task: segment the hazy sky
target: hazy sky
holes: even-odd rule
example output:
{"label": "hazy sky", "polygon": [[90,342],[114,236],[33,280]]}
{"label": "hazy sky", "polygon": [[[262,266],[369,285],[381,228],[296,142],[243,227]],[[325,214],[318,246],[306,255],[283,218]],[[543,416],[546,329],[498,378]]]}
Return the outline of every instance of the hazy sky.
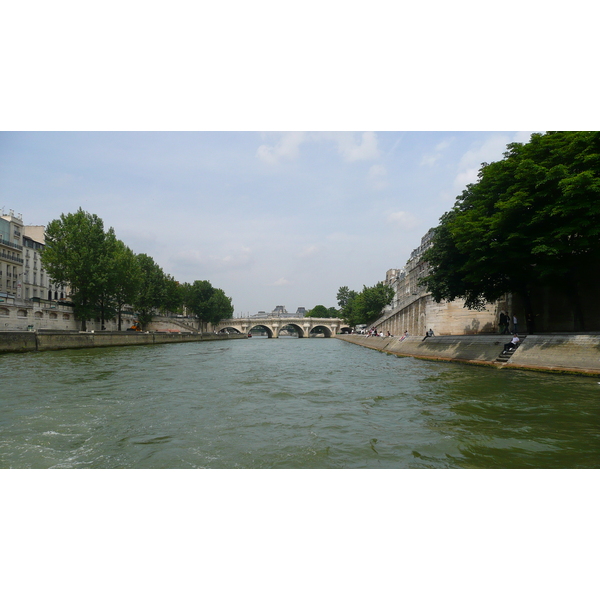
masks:
{"label": "hazy sky", "polygon": [[148,253],[167,272],[181,282],[207,279],[232,297],[236,315],[268,311],[281,303],[293,312],[298,306],[337,305],[336,294],[341,285],[358,291],[385,278],[386,269],[402,267],[422,237],[452,205],[467,183],[475,181],[480,163],[500,160],[508,142],[529,140],[530,132],[340,132],[336,133],[182,132],[5,132],[0,134],[0,206],[22,214],[25,224],[41,225],[80,208],[100,216],[135,253]]}

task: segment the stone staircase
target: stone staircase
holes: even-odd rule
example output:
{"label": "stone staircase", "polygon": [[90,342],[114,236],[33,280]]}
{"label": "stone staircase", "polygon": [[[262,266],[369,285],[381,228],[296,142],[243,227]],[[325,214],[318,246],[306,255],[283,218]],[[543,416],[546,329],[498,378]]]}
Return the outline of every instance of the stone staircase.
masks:
{"label": "stone staircase", "polygon": [[527,336],[525,335],[521,336],[519,335],[520,342],[518,348],[512,348],[506,351],[507,352],[502,351],[496,360],[496,362],[502,364],[507,363],[514,353],[523,343]]}

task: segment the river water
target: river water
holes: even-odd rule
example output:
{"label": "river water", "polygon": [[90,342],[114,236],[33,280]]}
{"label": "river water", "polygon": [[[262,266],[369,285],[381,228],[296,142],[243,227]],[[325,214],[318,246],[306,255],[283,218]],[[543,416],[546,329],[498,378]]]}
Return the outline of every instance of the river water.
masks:
{"label": "river water", "polygon": [[213,468],[320,468],[356,469],[369,468],[600,468],[600,386],[597,378],[531,373],[394,357],[334,339],[260,338],[253,339],[0,355],[0,468]]}

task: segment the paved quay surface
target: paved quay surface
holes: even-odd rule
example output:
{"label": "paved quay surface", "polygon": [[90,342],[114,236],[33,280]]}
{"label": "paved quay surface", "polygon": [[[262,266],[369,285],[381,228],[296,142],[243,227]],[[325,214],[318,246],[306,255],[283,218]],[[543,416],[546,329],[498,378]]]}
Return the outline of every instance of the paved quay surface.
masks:
{"label": "paved quay surface", "polygon": [[520,336],[524,340],[506,362],[498,362],[505,344],[511,340],[511,335],[436,336],[424,340],[419,336],[409,336],[403,340],[397,337],[369,337],[362,335],[342,335],[337,337],[341,340],[377,350],[401,356],[410,356],[424,359],[450,361],[505,368],[529,369],[538,371],[559,372],[588,375],[600,375],[600,334],[570,334],[551,333],[545,334]]}

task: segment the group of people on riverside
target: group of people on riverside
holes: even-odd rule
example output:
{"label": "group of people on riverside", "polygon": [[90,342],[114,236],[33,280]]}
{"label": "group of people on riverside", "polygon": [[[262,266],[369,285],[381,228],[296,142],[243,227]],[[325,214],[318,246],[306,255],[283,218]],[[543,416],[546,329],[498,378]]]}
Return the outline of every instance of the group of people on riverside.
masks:
{"label": "group of people on riverside", "polygon": [[[499,334],[512,334],[513,336],[510,342],[504,344],[503,354],[512,349],[516,349],[520,343],[520,340],[517,334],[518,330],[518,320],[516,315],[512,315],[512,320],[509,315],[501,311],[499,318]],[[384,335],[384,331],[379,331],[374,327],[372,327],[365,331],[363,329],[362,333],[365,333],[367,337],[394,337],[388,330]],[[422,341],[425,341],[429,338],[434,336],[434,331],[430,328],[426,332]],[[408,331],[407,329],[399,339],[401,341],[408,337]],[[512,322],[512,333],[510,329],[511,320]]]}
{"label": "group of people on riverside", "polygon": [[[383,331],[378,332],[376,328],[370,328],[370,329],[366,331],[366,336],[369,337],[395,337],[389,332],[391,331],[387,331],[384,335]],[[408,331],[406,330],[403,335],[400,339],[400,341],[404,340],[408,335]]]}
{"label": "group of people on riverside", "polygon": [[[499,334],[510,334],[511,332],[509,331],[510,325],[511,320],[509,315],[504,313],[505,312],[500,312],[499,321]],[[517,316],[513,314],[512,320],[513,328],[512,333],[517,335],[518,327],[518,323]]]}
{"label": "group of people on riverside", "polygon": [[384,334],[383,331],[378,332],[376,328],[370,328],[366,333],[367,337],[393,337],[391,333],[388,330],[386,334]]}

